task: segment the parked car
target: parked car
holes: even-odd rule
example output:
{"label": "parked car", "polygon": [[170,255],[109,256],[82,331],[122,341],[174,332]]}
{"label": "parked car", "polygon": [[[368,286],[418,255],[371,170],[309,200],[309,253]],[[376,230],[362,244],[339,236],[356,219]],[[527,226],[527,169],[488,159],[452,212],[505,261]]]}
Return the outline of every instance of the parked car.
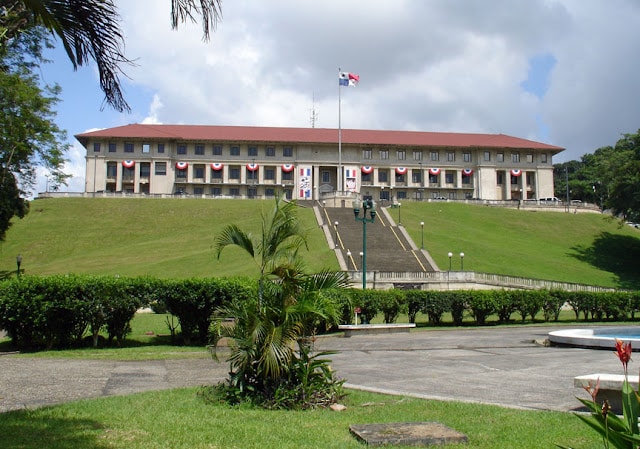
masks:
{"label": "parked car", "polygon": [[540,203],[553,204],[559,204],[562,202],[556,197],[546,197],[544,198],[540,198]]}

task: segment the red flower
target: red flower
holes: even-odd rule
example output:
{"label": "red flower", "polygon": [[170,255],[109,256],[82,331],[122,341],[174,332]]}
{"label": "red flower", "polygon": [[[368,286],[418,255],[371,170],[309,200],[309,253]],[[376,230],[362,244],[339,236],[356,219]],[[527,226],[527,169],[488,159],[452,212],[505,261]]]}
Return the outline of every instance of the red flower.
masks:
{"label": "red flower", "polygon": [[592,381],[589,381],[587,386],[583,385],[583,389],[591,396],[594,403],[596,403],[596,399],[600,388],[600,378],[598,377],[594,388],[593,384],[592,386]]}
{"label": "red flower", "polygon": [[627,367],[628,363],[631,359],[632,349],[631,342],[626,343],[616,338],[616,354],[622,363],[625,374],[627,374]]}

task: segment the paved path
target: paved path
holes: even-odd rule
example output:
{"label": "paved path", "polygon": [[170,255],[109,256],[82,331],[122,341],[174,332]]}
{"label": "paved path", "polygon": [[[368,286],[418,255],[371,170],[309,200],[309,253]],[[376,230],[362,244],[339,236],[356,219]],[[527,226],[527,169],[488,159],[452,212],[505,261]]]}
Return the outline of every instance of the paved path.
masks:
{"label": "paved path", "polygon": [[[621,373],[621,365],[612,351],[568,348],[548,348],[534,342],[546,339],[550,327],[519,327],[515,326],[464,330],[439,330],[417,331],[405,334],[341,337],[320,337],[316,343],[316,350],[335,350],[340,352],[331,356],[333,367],[352,387],[376,391],[411,395],[427,398],[499,404],[503,406],[566,411],[574,409],[579,405],[575,395],[586,397],[584,390],[573,388],[573,376],[600,372]],[[16,357],[12,355],[0,355],[0,412],[28,407],[35,407],[80,399],[190,386],[211,385],[225,378],[228,368],[225,363],[217,364],[207,355],[193,359],[130,362]],[[630,369],[637,370],[632,360]]]}

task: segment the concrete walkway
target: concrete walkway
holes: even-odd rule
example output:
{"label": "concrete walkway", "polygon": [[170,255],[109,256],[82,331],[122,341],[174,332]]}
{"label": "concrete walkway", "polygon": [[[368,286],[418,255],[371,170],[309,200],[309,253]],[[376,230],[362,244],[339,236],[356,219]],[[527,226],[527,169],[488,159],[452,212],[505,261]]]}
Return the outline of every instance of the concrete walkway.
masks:
{"label": "concrete walkway", "polygon": [[[334,350],[339,352],[330,357],[339,376],[347,379],[348,387],[434,399],[476,402],[523,408],[568,411],[580,406],[575,396],[587,397],[585,391],[573,387],[574,376],[595,373],[622,373],[621,365],[612,351],[545,347],[535,342],[546,339],[547,333],[558,328],[514,326],[463,330],[430,330],[399,334],[343,337],[320,337],[316,343],[316,350]],[[36,407],[81,399],[191,386],[212,385],[225,378],[229,369],[226,363],[218,364],[204,353],[201,358],[173,360],[131,362],[17,357],[13,355],[0,355],[0,412],[11,410]],[[633,372],[638,369],[632,361],[630,367]]]}

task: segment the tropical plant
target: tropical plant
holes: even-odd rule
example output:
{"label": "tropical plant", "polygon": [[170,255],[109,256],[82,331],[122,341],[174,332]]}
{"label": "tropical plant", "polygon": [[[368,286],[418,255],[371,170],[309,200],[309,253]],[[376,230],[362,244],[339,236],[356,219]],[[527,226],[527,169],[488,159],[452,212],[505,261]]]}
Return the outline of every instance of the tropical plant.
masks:
{"label": "tropical plant", "polygon": [[[630,342],[626,343],[616,338],[616,354],[623,365],[624,379],[622,390],[622,398],[623,418],[612,412],[610,404],[606,398],[600,405],[597,400],[599,389],[599,378],[595,386],[590,383],[583,388],[590,394],[592,400],[577,398],[581,403],[588,408],[590,415],[576,414],[576,416],[602,436],[605,449],[612,447],[619,449],[635,449],[640,447],[640,433],[638,425],[638,419],[640,415],[640,395],[631,386],[628,380],[628,364],[631,359],[632,347]],[[569,447],[557,445],[564,449],[570,449]]]}
{"label": "tropical plant", "polygon": [[[222,250],[229,245],[238,246],[250,254],[260,270],[258,294],[256,298],[234,302],[218,309],[212,326],[213,354],[217,359],[217,348],[221,339],[225,338],[231,350],[227,360],[230,364],[230,377],[222,387],[227,400],[249,400],[271,407],[312,407],[336,400],[340,384],[328,368],[329,361],[312,356],[314,334],[319,324],[330,325],[338,321],[341,311],[332,295],[323,295],[324,291],[348,286],[348,279],[344,273],[325,271],[315,274],[305,274],[298,255],[299,249],[306,244],[305,231],[296,217],[296,204],[276,197],[275,206],[269,213],[262,215],[262,233],[257,239],[234,225],[228,225],[216,239],[216,253],[219,258]],[[310,394],[308,389],[297,390],[300,383],[317,387],[320,378],[324,395]]]}

